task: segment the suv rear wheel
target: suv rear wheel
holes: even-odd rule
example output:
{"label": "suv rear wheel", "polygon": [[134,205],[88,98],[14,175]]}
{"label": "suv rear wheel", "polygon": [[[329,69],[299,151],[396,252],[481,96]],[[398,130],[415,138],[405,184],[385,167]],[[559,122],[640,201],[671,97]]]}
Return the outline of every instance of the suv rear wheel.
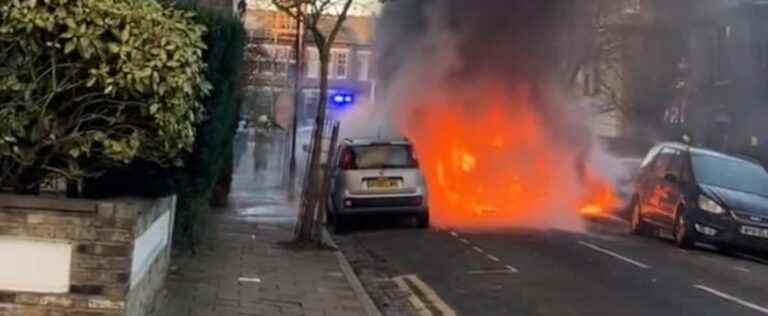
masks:
{"label": "suv rear wheel", "polygon": [[692,226],[685,214],[684,210],[679,210],[675,220],[674,231],[675,242],[678,247],[685,249],[691,248],[694,244],[695,240],[691,226]]}
{"label": "suv rear wheel", "polygon": [[648,225],[644,221],[642,217],[642,211],[640,203],[638,198],[634,197],[631,204],[632,209],[632,213],[630,229],[631,233],[637,235],[646,235],[648,232]]}

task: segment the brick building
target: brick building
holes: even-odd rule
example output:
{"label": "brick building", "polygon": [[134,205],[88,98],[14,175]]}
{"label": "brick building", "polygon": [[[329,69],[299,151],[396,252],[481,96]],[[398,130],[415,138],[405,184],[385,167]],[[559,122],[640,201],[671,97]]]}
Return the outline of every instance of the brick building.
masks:
{"label": "brick building", "polygon": [[676,113],[681,113],[679,120],[668,122],[680,124],[685,131],[693,136],[697,143],[720,150],[746,152],[757,149],[768,137],[768,126],[763,122],[768,115],[768,40],[768,6],[762,1],[738,1],[732,5],[699,17],[687,34],[686,68],[685,77],[688,87],[682,92],[678,102],[672,104],[671,109]]}
{"label": "brick building", "polygon": [[[632,135],[651,140],[679,140],[686,134],[692,137],[697,144],[725,151],[760,151],[759,147],[768,137],[768,128],[762,120],[768,116],[768,8],[764,1],[744,0],[733,1],[701,0],[693,1],[633,0],[625,1],[608,15],[604,25],[621,39],[614,55],[608,60],[597,59],[594,64],[587,65],[578,73],[576,91],[584,96],[583,102],[599,107],[595,125],[602,136]],[[623,104],[624,113],[615,110],[617,101]],[[625,114],[629,115],[630,121],[622,122],[619,118]],[[601,104],[606,104],[605,111],[599,112]]]}
{"label": "brick building", "polygon": [[[243,17],[249,36],[249,44],[248,59],[251,64],[247,87],[250,97],[245,101],[257,112],[270,114],[276,117],[278,122],[283,126],[290,116],[293,106],[293,86],[295,70],[295,45],[297,28],[295,20],[283,13],[274,10],[248,9]],[[354,94],[357,102],[367,102],[375,98],[376,81],[373,71],[373,50],[375,17],[367,16],[349,16],[339,34],[331,51],[329,74],[331,95],[338,92]],[[302,76],[301,99],[298,109],[301,122],[315,117],[318,104],[320,63],[318,51],[309,34],[305,34],[305,47],[301,72]],[[326,21],[321,21],[320,28],[329,31],[335,22],[335,17],[328,17]]]}

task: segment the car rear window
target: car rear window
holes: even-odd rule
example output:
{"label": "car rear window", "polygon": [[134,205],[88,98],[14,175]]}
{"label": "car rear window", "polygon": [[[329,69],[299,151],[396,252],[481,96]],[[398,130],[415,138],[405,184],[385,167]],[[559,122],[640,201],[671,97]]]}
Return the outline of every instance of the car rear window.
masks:
{"label": "car rear window", "polygon": [[417,162],[413,155],[411,147],[407,145],[372,145],[368,146],[356,146],[348,148],[348,153],[352,157],[345,159],[354,163],[346,168],[348,169],[392,169],[417,168]]}
{"label": "car rear window", "polygon": [[699,183],[721,187],[738,191],[768,196],[768,172],[761,166],[751,163],[738,160],[705,155],[692,155],[692,165],[695,176]]}

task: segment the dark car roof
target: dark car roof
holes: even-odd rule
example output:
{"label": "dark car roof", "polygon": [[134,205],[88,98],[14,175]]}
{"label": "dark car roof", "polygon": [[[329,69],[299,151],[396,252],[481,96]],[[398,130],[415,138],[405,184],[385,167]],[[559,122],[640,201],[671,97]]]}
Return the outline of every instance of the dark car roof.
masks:
{"label": "dark car roof", "polygon": [[753,158],[740,156],[729,154],[724,153],[709,149],[698,147],[676,142],[667,142],[659,144],[661,146],[673,148],[689,152],[693,154],[714,157],[731,160],[740,161],[746,163],[761,165],[759,161],[754,160]]}

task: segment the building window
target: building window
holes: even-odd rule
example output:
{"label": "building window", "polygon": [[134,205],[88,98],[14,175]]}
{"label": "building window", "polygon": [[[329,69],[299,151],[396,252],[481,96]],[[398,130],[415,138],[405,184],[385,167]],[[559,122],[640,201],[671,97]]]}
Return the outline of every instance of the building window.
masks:
{"label": "building window", "polygon": [[592,77],[590,73],[586,72],[584,74],[583,92],[584,96],[590,96],[591,89],[591,85]]}
{"label": "building window", "polygon": [[288,71],[290,67],[288,66],[295,62],[292,57],[293,55],[293,48],[286,46],[278,48],[278,52],[276,57],[277,61],[278,67],[276,71],[279,75],[287,76]]}
{"label": "building window", "polygon": [[599,67],[595,66],[584,67],[583,74],[583,92],[584,96],[593,96],[597,95],[600,91],[600,84]]}
{"label": "building window", "polygon": [[332,52],[333,58],[333,66],[332,71],[334,75],[337,79],[346,79],[348,75],[349,67],[348,68],[349,57],[348,59],[349,52],[346,50],[336,50]]}
{"label": "building window", "polygon": [[280,76],[287,76],[288,67],[287,63],[280,61],[275,63],[275,73]]}
{"label": "building window", "polygon": [[640,13],[641,7],[641,0],[628,0],[625,7],[624,12],[626,14],[636,14]]}
{"label": "building window", "polygon": [[291,65],[295,64],[295,60],[293,58],[294,50],[291,46],[268,45],[263,45],[258,58],[258,65],[259,73],[267,75],[272,75],[287,76],[288,72],[291,68]]}
{"label": "building window", "polygon": [[258,72],[261,74],[271,75],[273,72],[273,64],[271,60],[265,59],[261,59],[257,61],[258,68]]}
{"label": "building window", "polygon": [[280,12],[275,14],[275,28],[281,30],[294,30],[297,28],[297,24],[295,19],[284,13]]}
{"label": "building window", "polygon": [[370,59],[371,53],[368,51],[362,51],[358,53],[358,60],[359,64],[358,71],[358,79],[361,81],[369,81],[370,63]]}
{"label": "building window", "polygon": [[728,46],[732,31],[730,26],[723,26],[718,28],[716,36],[715,48],[714,73],[714,79],[715,83],[725,82],[728,79],[726,74],[729,62],[728,50]]}
{"label": "building window", "polygon": [[316,48],[308,48],[307,50],[306,77],[314,79],[319,78],[320,68],[320,63],[318,49]]}
{"label": "building window", "polygon": [[319,104],[319,99],[320,91],[316,89],[308,89],[303,91],[304,97],[303,108],[299,116],[303,119],[314,117],[316,114],[316,110]]}

